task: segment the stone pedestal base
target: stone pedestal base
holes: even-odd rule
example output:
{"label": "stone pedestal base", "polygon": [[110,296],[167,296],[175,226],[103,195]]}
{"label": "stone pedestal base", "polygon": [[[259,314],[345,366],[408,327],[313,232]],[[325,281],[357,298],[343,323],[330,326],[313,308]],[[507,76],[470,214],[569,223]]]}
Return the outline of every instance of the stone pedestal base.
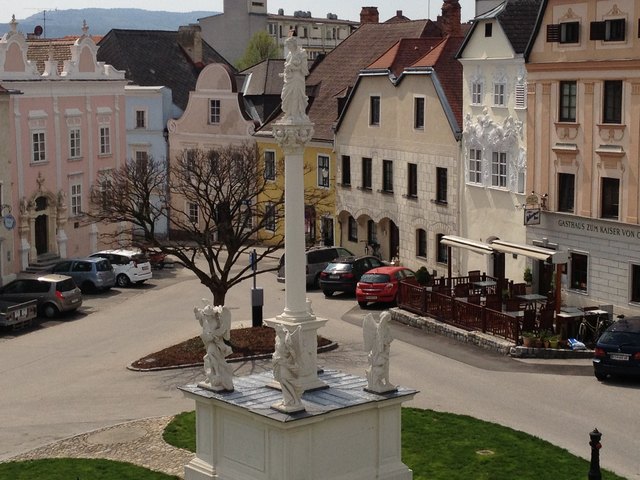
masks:
{"label": "stone pedestal base", "polygon": [[401,461],[401,403],[413,398],[417,391],[400,387],[395,391],[384,394],[365,392],[366,383],[364,379],[335,371],[326,371],[318,375],[328,388],[303,393],[302,400],[306,410],[298,413],[283,413],[270,407],[282,397],[280,391],[265,387],[273,378],[270,373],[235,378],[235,392],[221,393],[204,390],[195,385],[187,385],[181,388],[185,395],[196,402],[197,455],[195,459],[185,466],[185,480],[412,480],[412,472]]}

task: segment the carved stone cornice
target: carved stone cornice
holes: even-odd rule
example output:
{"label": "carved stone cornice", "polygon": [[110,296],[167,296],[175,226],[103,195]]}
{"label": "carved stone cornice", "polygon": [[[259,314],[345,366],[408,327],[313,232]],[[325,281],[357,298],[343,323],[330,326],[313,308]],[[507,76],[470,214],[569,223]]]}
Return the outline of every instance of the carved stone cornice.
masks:
{"label": "carved stone cornice", "polygon": [[301,124],[281,123],[279,122],[273,125],[272,132],[274,137],[279,146],[283,149],[285,153],[302,153],[306,145],[311,139],[313,136],[314,131],[313,124]]}

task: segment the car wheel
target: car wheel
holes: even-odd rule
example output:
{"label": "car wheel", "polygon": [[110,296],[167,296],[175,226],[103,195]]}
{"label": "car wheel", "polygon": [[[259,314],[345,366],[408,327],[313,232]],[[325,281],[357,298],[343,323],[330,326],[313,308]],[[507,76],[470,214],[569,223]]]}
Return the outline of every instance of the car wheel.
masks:
{"label": "car wheel", "polygon": [[602,381],[606,380],[607,376],[606,374],[599,372],[598,373],[597,371],[593,373],[598,381]]}
{"label": "car wheel", "polygon": [[359,306],[363,309],[366,309],[367,307],[368,302],[364,301],[358,301]]}
{"label": "car wheel", "polygon": [[121,274],[117,276],[116,281],[117,285],[120,287],[128,287],[131,283],[130,279],[129,278],[126,274]]}
{"label": "car wheel", "polygon": [[320,274],[319,274],[315,276],[313,281],[312,283],[312,287],[313,289],[317,289],[320,287],[319,282]]}
{"label": "car wheel", "polygon": [[332,297],[334,292],[332,291],[327,290],[323,290],[323,293],[326,298],[328,298]]}
{"label": "car wheel", "polygon": [[59,313],[59,312],[56,306],[52,304],[46,304],[45,306],[44,304],[42,311],[45,317],[48,318],[52,318],[56,317]]}

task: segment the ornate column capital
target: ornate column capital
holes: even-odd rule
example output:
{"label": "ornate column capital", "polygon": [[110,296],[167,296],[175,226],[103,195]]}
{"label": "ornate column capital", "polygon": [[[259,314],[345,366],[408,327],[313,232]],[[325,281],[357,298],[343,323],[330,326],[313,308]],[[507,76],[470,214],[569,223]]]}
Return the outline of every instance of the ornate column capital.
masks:
{"label": "ornate column capital", "polygon": [[278,122],[273,127],[272,132],[275,139],[285,153],[300,154],[303,152],[306,145],[312,138],[314,131],[313,124],[298,124]]}

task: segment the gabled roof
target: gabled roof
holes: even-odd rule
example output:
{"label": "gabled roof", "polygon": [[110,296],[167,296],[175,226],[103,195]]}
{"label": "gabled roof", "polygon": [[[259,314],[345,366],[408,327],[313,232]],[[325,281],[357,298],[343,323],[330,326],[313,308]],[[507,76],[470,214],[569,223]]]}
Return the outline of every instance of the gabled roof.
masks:
{"label": "gabled roof", "polygon": [[[408,74],[427,73],[432,75],[434,84],[444,110],[449,120],[454,136],[459,138],[462,121],[462,64],[454,57],[465,37],[460,36],[456,37],[449,36],[445,38],[431,38],[403,39],[399,41],[362,71],[359,79],[349,98],[349,102],[358,87],[361,78],[375,72],[382,74],[393,73],[392,80],[396,86],[400,84],[403,78]],[[339,127],[348,105],[339,120],[337,126]]]}
{"label": "gabled roof", "polygon": [[[442,35],[440,28],[429,19],[395,23],[369,23],[361,25],[358,29],[331,51],[325,57],[313,70],[307,78],[308,91],[314,92],[314,97],[309,99],[308,117],[314,124],[314,140],[333,141],[333,125],[338,117],[338,101],[345,96],[358,78],[359,71],[370,64],[402,38],[413,38]],[[261,130],[270,130],[270,124],[266,123]]]}
{"label": "gabled roof", "polygon": [[472,27],[464,41],[457,56],[460,57],[467,43],[473,34],[478,24],[482,23],[481,20],[496,19],[500,25],[510,43],[515,54],[524,54],[530,39],[534,31],[539,13],[543,4],[543,0],[507,0],[485,13],[476,17]]}
{"label": "gabled roof", "polygon": [[248,96],[265,95],[280,95],[283,87],[283,79],[279,74],[284,71],[284,59],[268,59],[259,63],[240,72],[238,75],[244,77],[244,81],[243,94]]}
{"label": "gabled roof", "polygon": [[179,33],[174,31],[140,30],[112,29],[99,43],[97,59],[112,65],[117,69],[125,71],[125,77],[133,83],[142,86],[165,86],[171,89],[174,104],[184,111],[187,105],[190,91],[194,91],[199,73],[209,63],[221,63],[227,65],[231,70],[236,71],[222,56],[203,40],[202,45],[202,59],[192,59],[185,46],[179,44]]}

